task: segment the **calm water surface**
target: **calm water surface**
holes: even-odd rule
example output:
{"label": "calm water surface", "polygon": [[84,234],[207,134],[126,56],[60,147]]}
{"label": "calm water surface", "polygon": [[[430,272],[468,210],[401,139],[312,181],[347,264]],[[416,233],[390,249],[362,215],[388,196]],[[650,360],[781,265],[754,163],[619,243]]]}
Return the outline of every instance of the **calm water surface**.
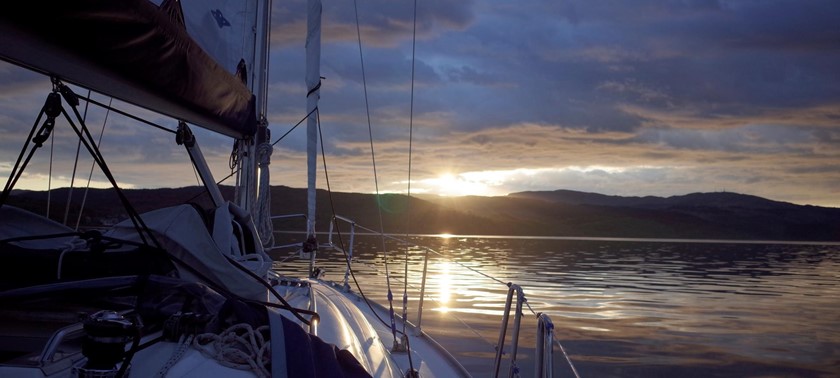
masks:
{"label": "calm water surface", "polygon": [[[525,308],[517,364],[523,376],[531,376],[533,369],[533,343],[536,326],[534,312],[548,313],[556,325],[555,335],[582,377],[840,377],[840,245],[747,244],[593,240],[558,240],[501,238],[417,237],[412,241],[435,250],[429,254],[428,278],[422,323],[423,328],[454,354],[477,377],[491,374],[507,288],[505,281],[522,285],[529,307]],[[385,264],[387,260],[396,311],[402,312],[402,293],[405,286],[406,248],[373,236],[356,237],[354,271],[366,295],[386,304],[387,292]],[[408,249],[408,319],[416,322],[424,249]],[[343,256],[337,253],[321,251],[318,266],[326,269],[328,279],[341,281],[344,277]],[[555,347],[555,376],[572,376],[561,350]],[[292,258],[278,265],[276,269],[289,273],[304,271],[307,264]],[[505,351],[511,351],[510,330]],[[510,364],[505,361],[501,371],[507,372]]]}

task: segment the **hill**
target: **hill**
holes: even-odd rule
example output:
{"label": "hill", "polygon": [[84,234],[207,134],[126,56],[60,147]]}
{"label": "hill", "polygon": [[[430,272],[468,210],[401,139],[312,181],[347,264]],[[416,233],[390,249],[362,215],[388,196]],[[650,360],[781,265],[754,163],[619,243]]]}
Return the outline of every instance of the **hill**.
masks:
{"label": "hill", "polygon": [[[388,233],[406,233],[432,234],[443,233],[481,235],[665,238],[827,241],[840,241],[840,209],[799,205],[738,193],[697,193],[668,197],[624,197],[564,190],[516,193],[497,197],[409,197],[393,194],[375,195],[355,193],[331,193],[319,190],[317,194],[318,210],[316,223],[319,231],[326,230],[333,213],[352,219],[359,225],[374,230],[380,230],[380,208],[383,228]],[[209,208],[208,196],[198,186],[186,188],[125,190],[126,197],[140,213],[159,207],[191,202]],[[89,226],[100,226],[114,223],[127,215],[112,189],[90,189],[87,194],[81,224]],[[306,190],[280,186],[272,187],[272,214],[306,213]],[[50,194],[50,216],[61,222],[68,208],[68,224],[75,224],[82,203],[83,191],[77,188],[68,207],[66,202],[70,192],[67,188],[53,190]],[[8,203],[45,214],[47,192],[15,191]],[[303,229],[302,219],[277,225],[279,229]],[[223,196],[233,198],[233,188],[222,187]]]}

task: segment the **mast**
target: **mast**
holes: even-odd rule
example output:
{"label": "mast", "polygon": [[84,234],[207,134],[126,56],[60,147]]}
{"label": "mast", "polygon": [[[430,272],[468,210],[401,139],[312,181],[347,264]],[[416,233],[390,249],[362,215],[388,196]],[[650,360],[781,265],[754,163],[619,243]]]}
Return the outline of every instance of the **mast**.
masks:
{"label": "mast", "polygon": [[271,16],[272,0],[264,0],[258,2],[256,12],[257,16],[255,45],[254,54],[253,82],[252,91],[256,96],[256,108],[258,118],[265,117],[267,110],[269,57]]}
{"label": "mast", "polygon": [[253,166],[253,171],[256,179],[252,193],[256,192],[256,202],[250,210],[261,241],[266,246],[273,244],[274,238],[271,217],[271,191],[269,169],[270,157],[273,150],[268,122],[268,83],[269,61],[271,14],[272,4],[271,0],[258,1],[256,31],[257,35],[255,39],[253,79],[254,84],[252,90],[256,98],[256,111],[258,127],[256,136]]}
{"label": "mast", "polygon": [[267,214],[262,214],[261,203],[267,199],[258,197],[258,191],[261,186],[270,184],[263,181],[259,171],[261,160],[268,159],[262,156],[259,150],[262,143],[270,143],[267,120],[268,76],[269,45],[271,5],[271,0],[248,2],[250,8],[251,4],[257,9],[250,10],[254,13],[254,37],[253,56],[249,58],[253,65],[247,69],[246,77],[250,88],[255,98],[255,107],[258,127],[255,135],[236,140],[237,148],[242,166],[242,171],[237,176],[237,197],[235,202],[241,207],[248,210],[259,224],[261,218],[271,216]]}
{"label": "mast", "polygon": [[309,116],[307,122],[307,210],[307,241],[304,245],[304,249],[312,248],[310,259],[310,275],[313,270],[313,264],[317,245],[315,234],[316,200],[316,178],[318,137],[317,112],[318,102],[320,95],[320,59],[321,37],[321,22],[322,6],[320,0],[308,0],[306,52],[306,62],[307,112]]}

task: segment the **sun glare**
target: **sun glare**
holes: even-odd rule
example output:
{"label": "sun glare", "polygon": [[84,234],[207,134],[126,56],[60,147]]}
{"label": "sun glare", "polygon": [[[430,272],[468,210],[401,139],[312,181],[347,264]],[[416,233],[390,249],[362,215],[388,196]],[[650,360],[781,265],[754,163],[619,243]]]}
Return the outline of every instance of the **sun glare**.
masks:
{"label": "sun glare", "polygon": [[482,181],[469,179],[463,175],[456,175],[448,173],[435,178],[420,181],[426,188],[426,192],[435,193],[444,196],[464,196],[469,195],[488,196],[493,194],[491,187]]}
{"label": "sun glare", "polygon": [[[55,176],[50,179],[48,175],[37,173],[35,174],[25,174],[16,182],[15,189],[36,190],[43,190],[70,187],[72,182],[75,186],[88,186],[92,188],[112,188],[111,182],[92,179],[88,185],[87,178],[81,179],[77,178],[74,184],[67,176]],[[122,189],[132,189],[135,185],[124,183],[118,183]],[[2,174],[6,172],[0,172]]]}

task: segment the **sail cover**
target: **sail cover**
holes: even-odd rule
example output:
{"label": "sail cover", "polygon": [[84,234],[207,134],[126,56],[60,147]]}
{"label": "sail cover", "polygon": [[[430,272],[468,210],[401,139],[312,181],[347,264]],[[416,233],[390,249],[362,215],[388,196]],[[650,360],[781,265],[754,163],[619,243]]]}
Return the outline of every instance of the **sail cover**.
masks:
{"label": "sail cover", "polygon": [[160,4],[146,0],[22,0],[5,5],[0,15],[0,58],[154,111],[236,138],[252,135],[256,129],[255,98],[245,82],[245,76],[235,74],[241,62],[250,70],[254,63],[256,0],[216,0],[164,1]]}

